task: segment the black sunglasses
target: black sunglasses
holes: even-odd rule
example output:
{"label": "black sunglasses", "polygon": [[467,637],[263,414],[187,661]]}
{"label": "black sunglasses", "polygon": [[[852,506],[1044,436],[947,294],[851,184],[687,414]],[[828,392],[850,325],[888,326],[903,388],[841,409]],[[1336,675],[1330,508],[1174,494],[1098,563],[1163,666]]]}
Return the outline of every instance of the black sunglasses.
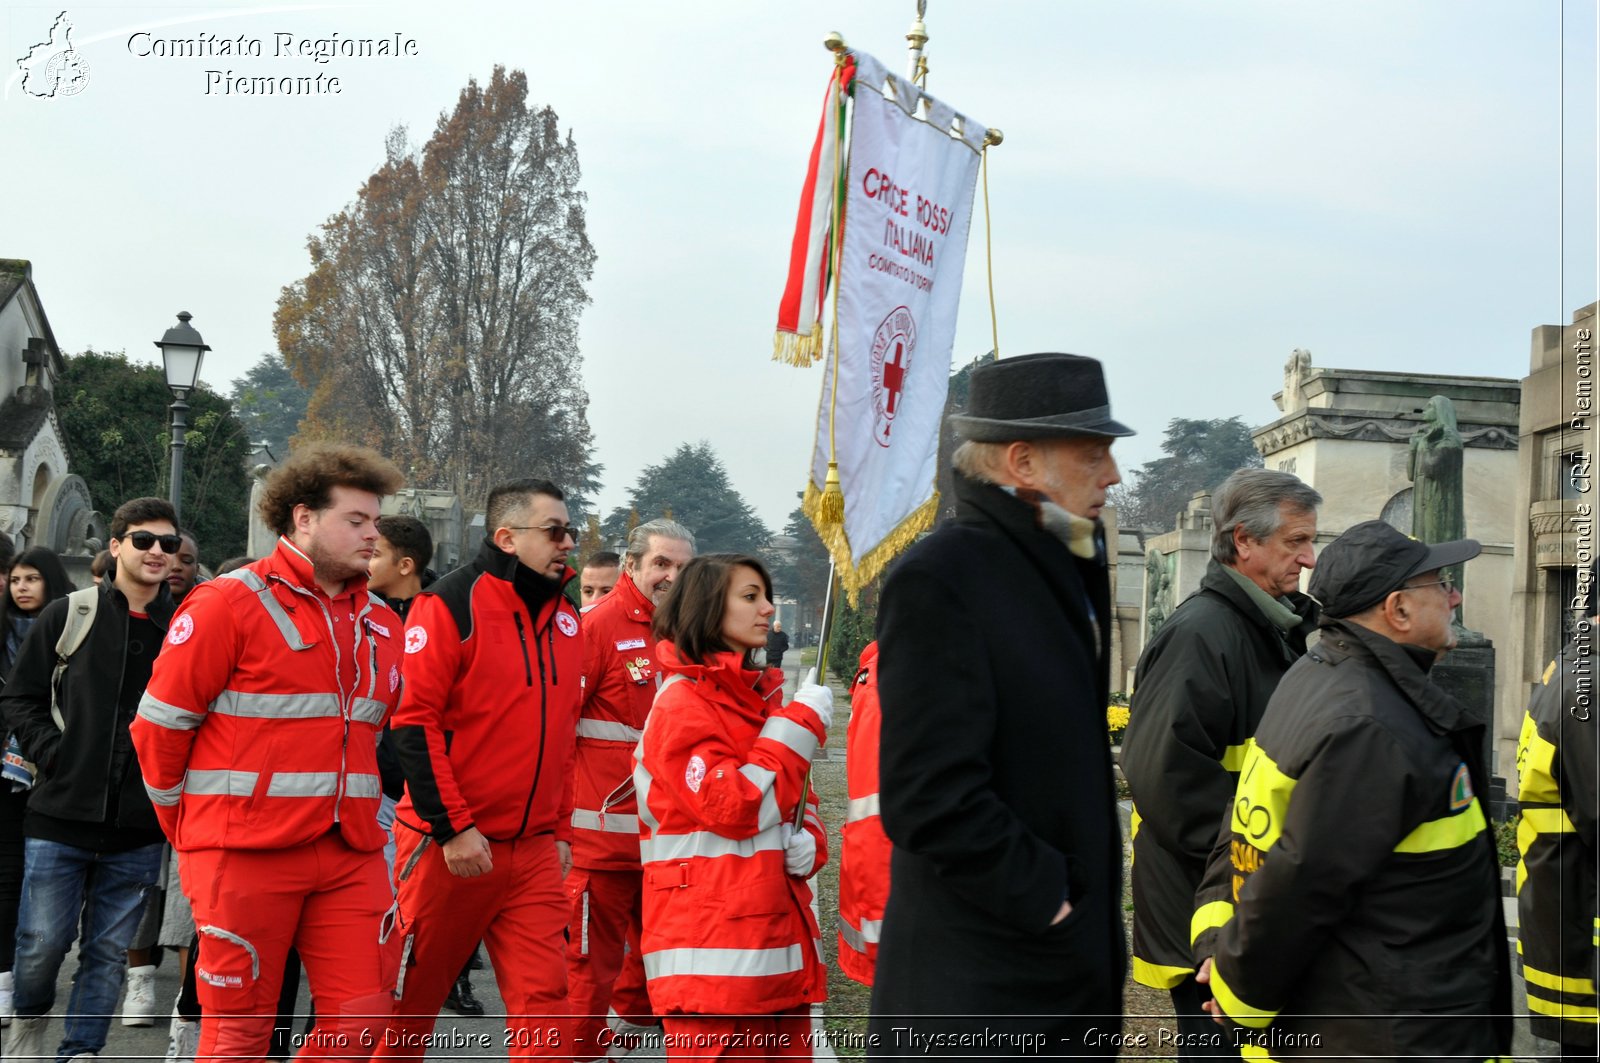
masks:
{"label": "black sunglasses", "polygon": [[559,544],[569,537],[576,541],[577,537],[576,526],[556,523],[542,526],[506,526],[508,530],[516,531],[527,530],[537,531],[545,533],[551,543]]}
{"label": "black sunglasses", "polygon": [[177,534],[168,534],[160,535],[142,530],[126,533],[123,539],[131,543],[134,548],[141,551],[146,551],[159,542],[164,553],[171,555],[177,553],[181,546],[181,536]]}

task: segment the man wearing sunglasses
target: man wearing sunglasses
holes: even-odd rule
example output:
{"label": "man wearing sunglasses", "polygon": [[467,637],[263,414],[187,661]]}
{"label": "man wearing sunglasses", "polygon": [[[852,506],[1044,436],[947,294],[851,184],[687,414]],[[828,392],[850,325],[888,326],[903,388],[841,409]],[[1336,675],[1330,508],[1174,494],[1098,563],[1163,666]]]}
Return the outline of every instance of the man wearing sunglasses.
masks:
{"label": "man wearing sunglasses", "polygon": [[576,574],[566,563],[575,535],[560,488],[546,481],[526,478],[494,487],[485,505],[486,538],[476,558],[432,584],[412,601],[405,634],[404,689],[392,723],[392,737],[408,783],[395,820],[402,990],[375,1057],[421,1059],[427,1053],[439,1009],[478,941],[485,943],[506,1008],[510,1059],[572,1057],[565,1028],[568,1000],[564,953],[568,911],[561,880],[571,866],[574,749],[584,669],[577,611],[560,591]]}
{"label": "man wearing sunglasses", "polygon": [[26,757],[40,768],[24,823],[26,862],[14,968],[16,1016],[4,1040],[7,1059],[46,1055],[45,1036],[61,962],[81,932],[78,968],[66,1013],[64,1038],[50,1055],[66,1058],[103,1050],[126,970],[126,951],[135,934],[147,892],[158,880],[163,836],[142,782],[129,730],[174,611],[166,580],[180,545],[175,511],[165,499],[139,497],[116,509],[110,528],[114,576],[101,582],[90,628],[56,681],[58,643],[75,602],[66,597],[48,605],[25,641],[0,706]]}
{"label": "man wearing sunglasses", "polygon": [[1288,670],[1272,696],[1243,763],[1234,799],[1198,895],[1193,919],[1198,979],[1215,997],[1204,1006],[1223,1024],[1227,1045],[1252,1045],[1272,1058],[1494,1058],[1510,1052],[1510,978],[1496,845],[1479,795],[1488,791],[1483,754],[1486,725],[1429,680],[1429,669],[1457,643],[1451,615],[1461,600],[1451,573],[1481,550],[1473,539],[1426,545],[1377,520],[1350,527],[1322,551],[1308,589],[1321,606],[1322,639]]}

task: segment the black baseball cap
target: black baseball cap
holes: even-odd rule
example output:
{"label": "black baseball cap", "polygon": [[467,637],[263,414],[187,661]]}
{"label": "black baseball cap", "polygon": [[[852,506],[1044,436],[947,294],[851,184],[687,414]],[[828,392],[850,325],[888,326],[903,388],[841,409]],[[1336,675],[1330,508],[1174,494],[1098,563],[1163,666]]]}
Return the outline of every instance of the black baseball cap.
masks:
{"label": "black baseball cap", "polygon": [[1472,538],[1430,545],[1405,535],[1384,521],[1374,519],[1350,527],[1320,552],[1309,585],[1309,594],[1320,603],[1323,615],[1340,619],[1357,614],[1378,603],[1414,576],[1471,560],[1481,552],[1481,544]]}

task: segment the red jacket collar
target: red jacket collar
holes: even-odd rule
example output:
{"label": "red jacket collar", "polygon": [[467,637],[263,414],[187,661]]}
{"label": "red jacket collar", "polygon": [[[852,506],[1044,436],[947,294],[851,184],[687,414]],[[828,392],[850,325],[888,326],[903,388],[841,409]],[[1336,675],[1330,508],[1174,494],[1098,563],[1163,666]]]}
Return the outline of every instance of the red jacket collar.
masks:
{"label": "red jacket collar", "polygon": [[649,623],[653,618],[655,604],[646,597],[633,581],[628,573],[624,571],[620,576],[612,593],[623,596],[621,604],[626,607],[626,611],[631,618]]}
{"label": "red jacket collar", "polygon": [[[309,557],[296,546],[285,536],[280,536],[275,549],[264,561],[265,574],[275,575],[296,586],[324,598],[328,597],[317,582],[314,575],[314,567]],[[340,595],[350,594],[360,598],[367,590],[366,576],[356,576],[346,580]]]}
{"label": "red jacket collar", "polygon": [[726,691],[740,701],[767,702],[775,692],[780,692],[784,681],[780,669],[749,669],[744,667],[743,654],[729,651],[711,653],[705,663],[697,664],[683,659],[671,641],[664,638],[656,643],[656,656],[659,667],[666,672],[680,675],[698,683],[706,683]]}

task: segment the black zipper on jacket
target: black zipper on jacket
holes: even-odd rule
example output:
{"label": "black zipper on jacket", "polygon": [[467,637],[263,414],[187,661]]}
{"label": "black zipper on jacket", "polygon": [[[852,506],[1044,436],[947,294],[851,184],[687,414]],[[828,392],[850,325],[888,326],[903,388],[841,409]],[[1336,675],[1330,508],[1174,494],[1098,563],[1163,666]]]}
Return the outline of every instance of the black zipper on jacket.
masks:
{"label": "black zipper on jacket", "polygon": [[[540,680],[539,687],[541,712],[539,730],[539,744],[535,762],[535,773],[526,799],[522,821],[510,840],[516,840],[524,835],[531,812],[531,808],[541,777],[547,734],[547,689],[543,680],[545,672],[543,654],[535,618],[535,649],[539,660]],[[528,660],[525,633],[521,611],[513,614],[522,646],[524,661],[530,687],[532,683],[531,667]],[[560,603],[556,601],[555,608],[559,611]],[[552,664],[555,653],[552,646]]]}
{"label": "black zipper on jacket", "polygon": [[527,644],[526,635],[521,613],[517,612],[513,616],[521,647],[527,685],[531,687],[533,683],[533,679]]}

